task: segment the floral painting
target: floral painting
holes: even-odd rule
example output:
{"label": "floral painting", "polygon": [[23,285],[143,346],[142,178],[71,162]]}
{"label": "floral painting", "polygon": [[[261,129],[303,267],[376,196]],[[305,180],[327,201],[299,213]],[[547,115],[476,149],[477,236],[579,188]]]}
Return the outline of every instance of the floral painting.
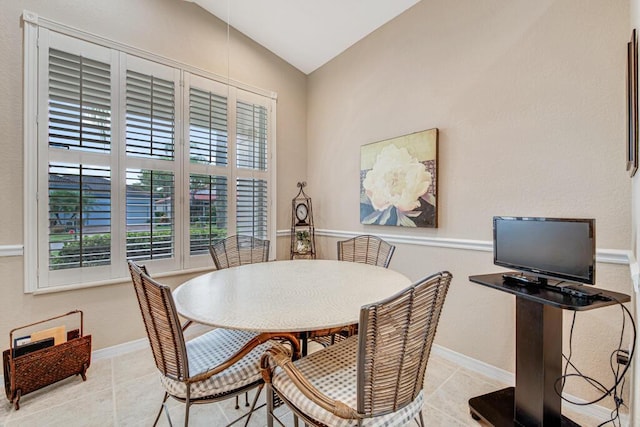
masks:
{"label": "floral painting", "polygon": [[437,227],[437,162],[438,128],[424,131],[366,145],[361,147],[360,196],[360,219],[362,224],[371,224],[410,227]]}

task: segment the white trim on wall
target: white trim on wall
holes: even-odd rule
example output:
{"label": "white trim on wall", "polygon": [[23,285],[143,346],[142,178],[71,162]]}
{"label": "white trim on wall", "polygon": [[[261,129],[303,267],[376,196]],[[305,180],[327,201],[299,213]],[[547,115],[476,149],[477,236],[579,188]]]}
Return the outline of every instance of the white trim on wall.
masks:
{"label": "white trim on wall", "polygon": [[[404,244],[466,250],[489,252],[493,252],[493,242],[489,241],[421,236],[411,236],[396,234],[384,234],[375,232],[377,236],[391,243],[398,244]],[[596,249],[596,261],[603,263],[630,265],[634,259],[631,250],[607,249]],[[338,230],[316,229],[314,235],[344,239],[350,238],[367,233],[350,231]],[[290,230],[279,230],[276,236],[281,237],[290,236]]]}
{"label": "white trim on wall", "polygon": [[23,245],[0,245],[0,257],[19,256],[23,256],[24,254],[24,250]]}
{"label": "white trim on wall", "polygon": [[[440,238],[419,236],[408,236],[376,233],[376,235],[392,243],[401,244],[410,244],[415,245],[478,251],[493,252],[492,241],[485,241],[465,239]],[[639,268],[637,263],[630,250],[608,249],[597,249],[596,257],[598,262],[605,263],[629,265],[632,270],[632,279],[634,279],[634,286],[638,287]],[[333,237],[342,239],[351,238],[361,234],[360,232],[355,232],[331,230],[315,230],[317,236]],[[0,257],[13,256],[23,256],[23,245],[0,245]],[[290,234],[290,230],[277,230],[277,237],[288,237]]]}
{"label": "white trim on wall", "polygon": [[[38,237],[37,220],[38,174],[34,172],[38,170],[37,152],[38,114],[38,75],[37,71],[38,53],[37,43],[38,39],[38,28],[39,22],[38,15],[24,10],[23,17],[24,23],[23,27],[24,39],[23,76],[23,175],[24,184],[23,191],[23,242],[36,242]],[[24,245],[20,245],[20,253],[23,257],[23,264],[24,284],[37,283],[38,263],[38,253],[29,246],[25,253]]]}

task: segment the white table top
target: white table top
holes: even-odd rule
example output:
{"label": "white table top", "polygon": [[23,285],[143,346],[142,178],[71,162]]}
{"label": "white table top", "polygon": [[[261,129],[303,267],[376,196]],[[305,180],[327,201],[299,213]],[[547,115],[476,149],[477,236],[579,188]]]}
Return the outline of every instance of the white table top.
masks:
{"label": "white table top", "polygon": [[177,311],[186,318],[204,324],[232,329],[247,330],[258,332],[291,332],[310,331],[349,325],[358,322],[360,306],[384,299],[409,286],[411,282],[405,275],[392,270],[360,263],[326,260],[294,260],[251,264],[207,273],[186,282],[173,291]]}

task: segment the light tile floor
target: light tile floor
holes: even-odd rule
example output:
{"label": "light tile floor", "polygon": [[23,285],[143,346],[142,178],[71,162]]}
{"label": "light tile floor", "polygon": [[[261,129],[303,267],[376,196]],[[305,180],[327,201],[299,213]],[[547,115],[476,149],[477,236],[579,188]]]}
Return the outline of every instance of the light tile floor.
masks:
{"label": "light tile floor", "polygon": [[[92,361],[85,383],[77,375],[23,397],[20,408],[17,412],[5,398],[0,403],[0,427],[61,426],[151,426],[164,394],[149,350],[142,350],[111,358]],[[467,403],[469,398],[507,386],[492,379],[468,370],[433,354],[428,365],[425,386],[426,397],[423,412],[426,424],[431,427],[477,426],[481,425],[470,417]],[[190,414],[190,426],[223,426],[241,414],[242,409],[235,411],[233,399],[218,403],[192,406]],[[184,406],[170,398],[169,405],[173,425],[183,425]],[[583,415],[565,411],[570,418],[584,426],[596,426],[599,422]],[[265,408],[255,412],[249,426],[258,427],[266,425]],[[277,411],[287,426],[293,425],[291,413],[283,406]],[[167,418],[162,415],[159,425],[168,426]]]}

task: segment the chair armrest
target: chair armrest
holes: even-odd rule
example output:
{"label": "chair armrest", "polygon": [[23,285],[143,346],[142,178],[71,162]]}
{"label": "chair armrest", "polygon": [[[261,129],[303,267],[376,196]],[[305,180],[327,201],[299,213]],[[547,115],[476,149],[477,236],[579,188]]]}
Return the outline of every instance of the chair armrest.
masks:
{"label": "chair armrest", "polygon": [[227,369],[231,366],[239,361],[256,347],[272,339],[281,339],[289,342],[297,358],[300,354],[300,345],[294,334],[288,333],[262,333],[249,341],[233,355],[223,362],[207,371],[193,377],[187,379],[188,384],[205,380]]}
{"label": "chair armrest", "polygon": [[[270,385],[275,367],[280,367],[294,384],[306,397],[319,406],[337,416],[346,419],[355,419],[364,418],[357,411],[341,401],[330,398],[313,386],[295,366],[287,349],[281,346],[269,348],[261,358],[261,370],[264,381]],[[272,369],[272,364],[275,365]]]}

